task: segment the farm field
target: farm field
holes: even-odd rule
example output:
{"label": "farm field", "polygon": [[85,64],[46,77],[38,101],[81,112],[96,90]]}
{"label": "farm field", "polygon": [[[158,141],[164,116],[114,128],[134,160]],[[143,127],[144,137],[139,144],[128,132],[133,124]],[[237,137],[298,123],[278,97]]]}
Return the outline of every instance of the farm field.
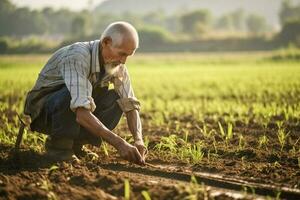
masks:
{"label": "farm field", "polygon": [[[93,151],[79,163],[52,163],[43,156],[45,135],[34,133],[27,128],[25,130],[18,163],[11,154],[20,124],[16,113],[21,114],[26,93],[33,85],[41,68],[50,55],[20,55],[0,56],[0,199],[159,199],[252,199],[256,198],[267,199],[285,199],[300,198],[300,61],[286,60],[274,60],[274,53],[257,52],[259,53],[195,54],[139,54],[129,59],[127,64],[135,92],[142,104],[141,115],[145,142],[149,150],[146,167],[134,165],[120,159],[114,149],[106,143],[99,149],[86,146]],[[114,131],[129,141],[133,141],[127,127],[125,117]]]}

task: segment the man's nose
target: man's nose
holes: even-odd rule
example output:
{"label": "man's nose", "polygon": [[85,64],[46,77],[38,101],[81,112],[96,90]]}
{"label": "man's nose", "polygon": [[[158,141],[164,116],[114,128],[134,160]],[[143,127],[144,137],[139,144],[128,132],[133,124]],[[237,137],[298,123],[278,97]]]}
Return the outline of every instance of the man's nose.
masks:
{"label": "man's nose", "polygon": [[127,57],[125,56],[121,58],[120,61],[122,64],[125,64],[127,59]]}

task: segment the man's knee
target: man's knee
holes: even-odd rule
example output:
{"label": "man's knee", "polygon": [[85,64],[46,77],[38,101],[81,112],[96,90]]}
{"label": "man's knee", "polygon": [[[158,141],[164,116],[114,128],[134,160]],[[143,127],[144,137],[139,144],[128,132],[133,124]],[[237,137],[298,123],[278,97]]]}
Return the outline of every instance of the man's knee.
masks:
{"label": "man's knee", "polygon": [[41,113],[37,118],[32,124],[32,130],[56,137],[76,138],[79,134],[80,128],[76,121],[76,117],[75,113],[71,111],[70,107],[70,103],[71,97],[69,92],[66,86],[52,93],[47,99]]}
{"label": "man's knee", "polygon": [[64,87],[50,95],[47,100],[45,104],[45,108],[48,114],[52,114],[58,112],[64,112],[70,110],[70,102],[71,98],[70,93],[66,86],[64,86]]}

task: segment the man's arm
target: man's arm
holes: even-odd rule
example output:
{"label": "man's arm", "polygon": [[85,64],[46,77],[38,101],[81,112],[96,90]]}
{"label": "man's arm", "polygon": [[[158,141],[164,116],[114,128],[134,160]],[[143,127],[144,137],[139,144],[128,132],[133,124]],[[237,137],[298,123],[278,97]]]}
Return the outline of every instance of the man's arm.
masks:
{"label": "man's arm", "polygon": [[147,150],[144,144],[143,140],[142,131],[142,127],[140,117],[138,111],[134,109],[135,110],[133,110],[126,112],[126,115],[128,127],[133,136],[134,140],[134,144],[138,149],[144,161],[147,153]]}
{"label": "man's arm", "polygon": [[144,164],[143,158],[141,156],[137,148],[138,147],[133,146],[128,143],[123,139],[111,131],[102,124],[100,120],[96,117],[88,110],[84,108],[80,107],[76,109],[76,120],[80,125],[84,127],[90,132],[96,136],[100,137],[113,146],[117,149],[119,154],[125,159],[132,162],[139,164]]}

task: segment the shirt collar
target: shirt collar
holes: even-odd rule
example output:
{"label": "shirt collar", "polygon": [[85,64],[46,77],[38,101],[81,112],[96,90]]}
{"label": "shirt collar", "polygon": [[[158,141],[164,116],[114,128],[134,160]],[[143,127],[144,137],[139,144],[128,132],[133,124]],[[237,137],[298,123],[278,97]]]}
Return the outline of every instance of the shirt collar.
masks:
{"label": "shirt collar", "polygon": [[91,67],[91,72],[93,73],[100,72],[100,63],[98,62],[102,62],[103,64],[103,59],[101,55],[99,58],[99,50],[102,48],[98,46],[101,45],[100,40],[94,40],[93,42],[92,40],[92,45],[91,45],[92,50]]}

